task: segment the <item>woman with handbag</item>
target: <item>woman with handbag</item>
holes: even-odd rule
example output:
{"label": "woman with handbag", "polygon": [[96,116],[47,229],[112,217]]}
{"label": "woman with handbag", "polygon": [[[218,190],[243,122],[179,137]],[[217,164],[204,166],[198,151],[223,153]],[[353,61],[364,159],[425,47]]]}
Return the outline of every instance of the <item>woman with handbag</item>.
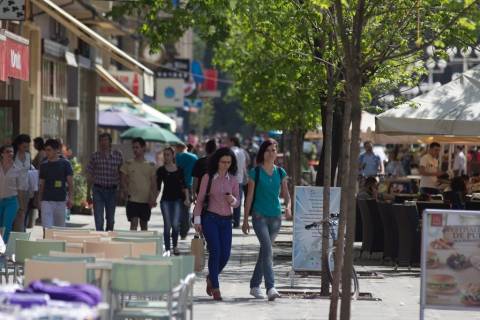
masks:
{"label": "woman with handbag", "polygon": [[230,256],[232,240],[232,210],[240,205],[239,199],[239,185],[235,177],[237,172],[237,165],[234,153],[228,148],[220,148],[214,153],[209,162],[209,171],[202,178],[196,205],[194,211],[194,225],[197,232],[204,235],[209,252],[208,268],[209,272],[206,279],[207,283],[206,291],[208,295],[213,296],[213,300],[222,300],[219,285],[219,275],[227,264]]}
{"label": "woman with handbag", "polygon": [[273,258],[272,244],[278,234],[281,224],[281,215],[280,192],[285,202],[285,215],[287,219],[291,219],[291,201],[288,189],[286,172],[283,168],[275,166],[275,161],[277,157],[277,142],[272,139],[268,139],[261,145],[256,159],[257,167],[250,170],[249,174],[248,191],[246,199],[244,217],[242,229],[244,234],[248,234],[250,229],[248,219],[250,212],[252,215],[252,224],[256,235],[260,243],[260,249],[256,265],[250,283],[250,294],[258,299],[263,299],[264,297],[260,289],[260,285],[264,277],[269,302],[281,297],[274,285]]}
{"label": "woman with handbag", "polygon": [[182,209],[182,205],[190,206],[188,190],[186,186],[182,168],[181,170],[175,163],[175,151],[172,147],[168,147],[163,151],[164,165],[158,168],[156,174],[158,191],[160,191],[163,183],[164,186],[160,206],[164,222],[164,242],[166,252],[170,253],[170,233],[172,238],[173,250],[173,255],[179,255],[180,253],[177,246],[179,234],[180,218]]}

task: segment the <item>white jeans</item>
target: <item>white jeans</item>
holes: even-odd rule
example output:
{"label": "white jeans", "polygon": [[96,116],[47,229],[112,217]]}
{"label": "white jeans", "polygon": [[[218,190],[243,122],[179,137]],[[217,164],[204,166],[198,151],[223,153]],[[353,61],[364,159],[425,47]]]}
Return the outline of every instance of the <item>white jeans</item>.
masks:
{"label": "white jeans", "polygon": [[64,227],[65,225],[66,205],[66,201],[41,201],[41,217],[42,225],[45,229],[54,226]]}

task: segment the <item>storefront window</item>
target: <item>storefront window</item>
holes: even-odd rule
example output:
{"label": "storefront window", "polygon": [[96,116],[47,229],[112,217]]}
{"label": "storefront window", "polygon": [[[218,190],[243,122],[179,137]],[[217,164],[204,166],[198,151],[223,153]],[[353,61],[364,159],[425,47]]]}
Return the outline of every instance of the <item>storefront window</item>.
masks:
{"label": "storefront window", "polygon": [[42,135],[46,137],[59,138],[66,139],[66,120],[64,116],[67,105],[67,95],[66,64],[62,62],[44,58],[42,65],[42,120]]}

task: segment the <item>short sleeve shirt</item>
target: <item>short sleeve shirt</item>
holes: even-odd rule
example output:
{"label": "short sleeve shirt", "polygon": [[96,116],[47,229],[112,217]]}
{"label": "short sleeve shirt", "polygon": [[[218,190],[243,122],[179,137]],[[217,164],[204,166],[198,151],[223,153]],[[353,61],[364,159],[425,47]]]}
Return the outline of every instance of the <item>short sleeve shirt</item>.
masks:
{"label": "short sleeve shirt", "polygon": [[19,190],[26,191],[29,189],[28,178],[28,173],[31,167],[31,156],[29,152],[25,152],[25,158],[26,159],[22,160],[16,155],[14,163],[16,168],[18,168],[20,176],[19,177],[19,187],[18,185]]}
{"label": "short sleeve shirt", "polygon": [[196,155],[188,152],[184,152],[182,153],[177,153],[176,156],[176,164],[183,169],[185,181],[187,187],[191,187],[193,183],[192,172],[193,172],[193,168],[198,158]]}
{"label": "short sleeve shirt", "polygon": [[240,185],[246,183],[246,181],[244,181],[244,175],[246,168],[246,156],[244,150],[238,147],[233,147],[232,150],[234,153],[236,158],[237,164],[237,173],[236,177]]}
{"label": "short sleeve shirt", "polygon": [[123,157],[121,152],[117,150],[114,150],[106,155],[98,151],[93,153],[87,166],[87,172],[92,176],[94,180],[94,184],[106,187],[118,186],[120,182],[120,174],[119,169],[123,163]]}
{"label": "short sleeve shirt", "polygon": [[361,155],[359,159],[361,169],[363,167],[360,174],[366,177],[372,176],[376,176],[379,172],[379,168],[381,163],[381,160],[379,156],[375,154],[371,153],[366,153],[366,152]]}
{"label": "short sleeve shirt", "polygon": [[67,189],[67,176],[73,176],[73,172],[72,167],[69,161],[63,158],[59,158],[58,160],[54,161],[46,161],[41,164],[40,169],[39,178],[44,181],[44,188],[42,200],[45,201],[66,201]]}
{"label": "short sleeve shirt", "polygon": [[159,192],[163,183],[164,186],[162,194],[162,201],[169,201],[184,200],[184,194],[183,190],[186,188],[184,179],[183,172],[179,167],[177,170],[172,172],[167,170],[164,165],[163,167],[158,168],[156,172],[157,182],[157,187]]}
{"label": "short sleeve shirt", "polygon": [[[439,164],[439,160],[434,158],[428,153],[427,152],[420,160],[420,166],[425,168],[425,171],[429,173],[433,173],[438,172]],[[437,188],[437,177],[433,176],[421,176],[420,184],[420,188]]]}
{"label": "short sleeve shirt", "polygon": [[120,171],[127,176],[127,184],[128,200],[132,202],[143,203],[149,203],[152,192],[155,187],[152,183],[152,177],[155,177],[156,172],[154,163],[145,160],[141,161],[136,161],[132,159],[128,161],[122,165]]}
{"label": "short sleeve shirt", "polygon": [[0,199],[15,196],[19,193],[17,193],[19,183],[20,171],[14,164],[7,172],[4,172],[2,167],[0,165]]}
{"label": "short sleeve shirt", "polygon": [[[271,177],[260,165],[259,170],[259,179],[255,191],[255,200],[254,198],[253,208],[256,213],[268,217],[273,217],[280,216],[281,214],[280,193],[282,180],[286,177],[286,173],[283,168],[275,166]],[[252,168],[249,172],[249,176],[251,180],[255,181],[255,168]]]}

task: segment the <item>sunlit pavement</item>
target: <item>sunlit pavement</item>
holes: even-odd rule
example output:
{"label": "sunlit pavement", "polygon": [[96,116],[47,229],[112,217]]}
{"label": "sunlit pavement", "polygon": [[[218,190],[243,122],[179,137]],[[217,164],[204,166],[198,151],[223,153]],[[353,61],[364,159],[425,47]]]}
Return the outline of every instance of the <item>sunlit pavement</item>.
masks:
{"label": "sunlit pavement", "polygon": [[[255,235],[244,236],[240,229],[234,229],[232,256],[220,279],[221,292],[224,300],[220,302],[213,301],[205,292],[205,272],[199,273],[195,289],[194,319],[208,320],[219,319],[246,319],[250,320],[273,319],[283,320],[304,319],[328,319],[329,299],[304,298],[319,291],[320,281],[319,276],[295,277],[295,288],[290,288],[290,279],[288,275],[291,264],[291,248],[284,245],[283,241],[291,240],[291,222],[285,222],[278,240],[283,244],[274,248],[275,264],[276,286],[279,291],[288,293],[273,302],[255,299],[249,295],[249,283],[259,246]],[[371,293],[373,297],[380,300],[352,301],[352,319],[371,320],[396,319],[419,319],[420,279],[418,269],[402,269],[398,272],[394,272],[391,266],[366,266],[372,264],[380,265],[372,259],[356,263],[357,271],[375,271],[380,277],[360,278],[360,286],[361,292]],[[480,320],[480,312],[458,312],[430,310],[426,314],[426,319]],[[70,225],[94,228],[93,216],[71,215]],[[123,207],[117,207],[115,227],[119,229],[128,229],[129,225]],[[153,230],[162,230],[163,226],[160,211],[158,207],[153,210],[149,227]],[[186,240],[178,240],[181,253],[189,253],[191,234]],[[32,231],[35,238],[42,237],[41,227],[36,226]]]}

